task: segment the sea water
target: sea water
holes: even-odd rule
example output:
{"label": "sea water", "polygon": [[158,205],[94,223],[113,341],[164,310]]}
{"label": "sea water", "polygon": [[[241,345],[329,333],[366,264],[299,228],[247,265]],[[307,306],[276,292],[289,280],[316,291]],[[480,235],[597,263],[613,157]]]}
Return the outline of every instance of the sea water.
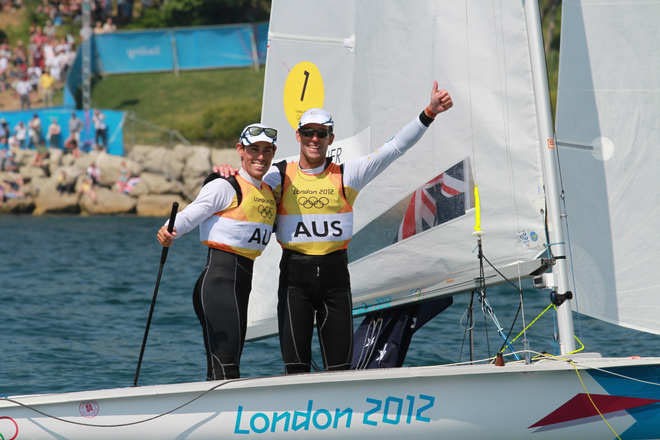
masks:
{"label": "sea water", "polygon": [[[58,392],[132,386],[159,267],[162,248],[155,239],[156,230],[166,219],[128,217],[0,216],[0,395]],[[205,380],[206,366],[201,330],[192,306],[192,288],[204,264],[206,253],[195,231],[179,239],[170,250],[164,267],[139,378],[140,385],[187,382]],[[466,311],[472,295],[454,295],[454,305],[416,332],[404,365],[426,365],[470,359],[470,344]],[[659,355],[660,338],[576,315],[576,331],[587,351],[599,352],[606,356]],[[246,343],[240,370],[245,378],[282,374],[283,370],[278,341],[276,337]],[[473,359],[491,355],[499,349],[502,342],[493,319],[483,312],[476,294],[473,303],[474,331]],[[511,285],[487,289],[487,299],[500,323],[502,332],[508,333],[519,306],[520,295]],[[557,353],[554,337],[554,315],[550,310],[525,335],[530,349]],[[549,304],[548,292],[524,289],[524,312],[519,313],[511,336],[518,334],[523,322],[528,323]],[[515,350],[525,347],[522,336],[514,345]],[[315,362],[320,365],[320,355],[315,347]]]}

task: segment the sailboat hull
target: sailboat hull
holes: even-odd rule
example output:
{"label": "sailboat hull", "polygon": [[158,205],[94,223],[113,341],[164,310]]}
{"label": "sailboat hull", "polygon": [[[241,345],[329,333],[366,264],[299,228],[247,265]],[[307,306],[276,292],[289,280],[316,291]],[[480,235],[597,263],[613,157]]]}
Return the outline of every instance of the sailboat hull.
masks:
{"label": "sailboat hull", "polygon": [[4,439],[133,439],[156,438],[164,439],[291,438],[408,438],[497,439],[532,438],[544,439],[565,438],[596,439],[615,438],[614,431],[623,439],[656,438],[660,432],[660,358],[615,360],[595,358],[570,362],[546,360],[531,364],[511,363],[501,367],[489,365],[410,367],[395,369],[337,372],[213,382],[177,384],[69,393],[11,397],[0,401],[0,433]]}

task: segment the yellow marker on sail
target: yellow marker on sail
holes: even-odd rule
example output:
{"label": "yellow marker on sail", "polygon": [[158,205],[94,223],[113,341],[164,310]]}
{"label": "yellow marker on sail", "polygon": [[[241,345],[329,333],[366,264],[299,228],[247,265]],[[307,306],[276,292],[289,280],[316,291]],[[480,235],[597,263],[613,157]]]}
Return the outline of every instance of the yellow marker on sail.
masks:
{"label": "yellow marker on sail", "polygon": [[298,127],[298,122],[301,115],[307,110],[311,108],[319,108],[323,107],[325,90],[323,78],[318,67],[312,62],[304,61],[298,63],[289,71],[284,85],[283,96],[283,106],[285,115],[289,123],[295,131]]}
{"label": "yellow marker on sail", "polygon": [[483,234],[483,231],[481,229],[481,220],[480,201],[478,187],[477,183],[474,186],[474,191],[475,213],[475,222],[473,235],[479,235],[479,236]]}

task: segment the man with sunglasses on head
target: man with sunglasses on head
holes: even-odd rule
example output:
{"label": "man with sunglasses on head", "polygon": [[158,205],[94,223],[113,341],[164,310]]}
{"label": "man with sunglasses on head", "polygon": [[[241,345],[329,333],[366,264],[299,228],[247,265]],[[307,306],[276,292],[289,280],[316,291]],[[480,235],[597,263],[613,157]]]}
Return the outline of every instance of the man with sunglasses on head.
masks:
{"label": "man with sunglasses on head", "polygon": [[261,254],[270,239],[276,214],[276,203],[271,189],[262,179],[270,167],[276,148],[277,130],[255,122],[245,127],[235,147],[241,159],[241,167],[237,175],[225,178],[214,172],[206,179],[196,199],[177,215],[172,233],[168,232],[166,223],[157,231],[157,239],[164,246],[170,246],[174,239],[187,233],[199,225],[200,241],[209,248],[206,264],[195,286],[193,294],[193,305],[202,327],[207,359],[207,380],[240,378],[239,366],[246,333],[248,300],[252,281],[254,259]]}

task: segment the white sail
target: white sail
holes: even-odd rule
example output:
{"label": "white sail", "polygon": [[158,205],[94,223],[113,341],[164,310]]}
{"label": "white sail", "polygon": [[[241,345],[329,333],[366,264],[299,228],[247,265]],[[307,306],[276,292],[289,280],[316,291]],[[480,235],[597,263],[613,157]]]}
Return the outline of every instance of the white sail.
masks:
{"label": "white sail", "polygon": [[[298,116],[309,107],[324,107],[334,114],[336,139],[329,152],[338,162],[375,150],[423,109],[429,98],[433,79],[450,91],[456,104],[450,111],[440,115],[419,143],[362,190],[355,205],[354,239],[349,251],[354,304],[363,306],[385,303],[432,285],[442,286],[445,293],[472,288],[479,269],[473,234],[475,215],[472,187],[476,182],[481,194],[481,215],[485,256],[498,267],[510,266],[516,275],[528,275],[530,269],[517,265],[536,259],[545,241],[539,139],[523,6],[518,2],[464,1],[416,1],[413,9],[404,1],[346,1],[321,4],[280,0],[274,2],[270,26],[262,120],[280,129],[277,157],[296,157],[299,151],[294,134]],[[399,242],[397,232],[407,203],[417,188],[458,164],[463,168],[464,208],[451,219]],[[256,261],[251,312],[251,325],[261,325],[275,315],[278,245],[271,243],[266,254]],[[323,20],[300,19],[323,16]]]}
{"label": "white sail", "polygon": [[660,35],[658,25],[660,1],[583,1],[563,2],[560,72],[556,123],[560,162],[565,190],[576,296],[576,310],[599,319],[639,330],[660,334],[660,283],[657,276],[657,263],[660,259],[660,245],[657,240],[660,223],[660,200],[658,167],[660,163]]}

